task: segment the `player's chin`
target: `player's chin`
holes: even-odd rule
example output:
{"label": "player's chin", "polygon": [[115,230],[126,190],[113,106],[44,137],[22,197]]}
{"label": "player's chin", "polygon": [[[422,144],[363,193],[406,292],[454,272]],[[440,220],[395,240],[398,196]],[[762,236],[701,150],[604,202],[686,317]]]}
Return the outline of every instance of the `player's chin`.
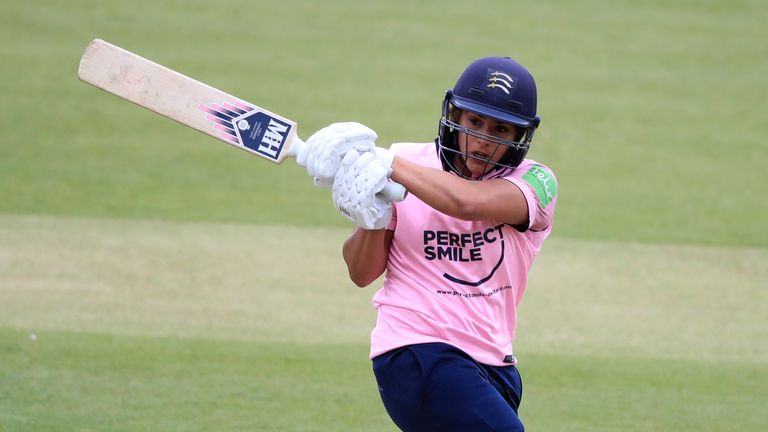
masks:
{"label": "player's chin", "polygon": [[475,179],[479,179],[492,170],[493,165],[484,161],[469,159],[466,164],[466,170],[471,178]]}

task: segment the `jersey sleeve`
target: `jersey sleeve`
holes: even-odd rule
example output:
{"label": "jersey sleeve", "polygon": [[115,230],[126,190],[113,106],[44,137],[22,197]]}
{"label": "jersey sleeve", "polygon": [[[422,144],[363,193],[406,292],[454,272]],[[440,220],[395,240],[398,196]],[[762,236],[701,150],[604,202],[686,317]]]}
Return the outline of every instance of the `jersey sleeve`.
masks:
{"label": "jersey sleeve", "polygon": [[395,231],[395,230],[397,226],[397,207],[396,202],[392,202],[392,214],[390,222],[386,229],[390,231]]}
{"label": "jersey sleeve", "polygon": [[536,163],[530,163],[520,167],[504,178],[519,187],[523,193],[528,205],[528,224],[521,230],[543,231],[550,227],[552,223],[557,199],[558,184],[553,172],[546,166]]}

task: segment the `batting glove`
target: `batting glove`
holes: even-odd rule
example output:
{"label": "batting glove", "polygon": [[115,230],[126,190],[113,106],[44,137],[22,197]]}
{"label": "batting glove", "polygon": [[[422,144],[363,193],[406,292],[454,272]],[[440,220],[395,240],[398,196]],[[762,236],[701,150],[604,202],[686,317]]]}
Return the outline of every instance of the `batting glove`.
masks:
{"label": "batting glove", "polygon": [[332,185],[332,197],[335,208],[343,215],[363,228],[370,230],[384,229],[389,225],[392,215],[392,208],[391,203],[376,195],[384,188],[388,180],[388,169],[383,166],[371,152],[360,154],[354,150],[350,150],[344,155]]}
{"label": "batting glove", "polygon": [[388,179],[392,173],[392,166],[395,155],[391,150],[386,149],[378,147],[374,147],[374,153],[378,162],[386,169]]}
{"label": "batting glove", "polygon": [[353,149],[360,153],[373,152],[377,135],[373,130],[359,123],[353,122],[333,123],[318,131],[309,138],[297,154],[297,163],[306,167],[308,174],[314,178],[315,184],[321,187],[331,187],[334,178],[343,158],[348,151]]}

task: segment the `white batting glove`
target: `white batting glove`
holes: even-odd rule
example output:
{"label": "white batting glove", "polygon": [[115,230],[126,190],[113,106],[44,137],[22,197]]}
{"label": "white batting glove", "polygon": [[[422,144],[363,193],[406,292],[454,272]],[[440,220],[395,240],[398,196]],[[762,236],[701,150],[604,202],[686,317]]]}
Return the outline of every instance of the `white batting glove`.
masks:
{"label": "white batting glove", "polygon": [[343,215],[363,228],[370,230],[384,229],[389,225],[392,215],[391,203],[375,195],[384,188],[388,180],[389,170],[382,165],[371,152],[360,154],[354,150],[350,150],[345,155],[338,170],[332,186],[332,195],[335,208]]}
{"label": "white batting glove", "polygon": [[391,176],[392,172],[392,165],[394,160],[395,154],[391,150],[378,147],[374,147],[374,151],[376,158],[381,165],[387,170],[387,177]]}
{"label": "white batting glove", "polygon": [[343,158],[348,151],[353,149],[360,153],[373,152],[377,134],[371,129],[359,123],[353,122],[333,123],[318,131],[307,140],[297,155],[297,163],[306,167],[309,175],[313,177],[316,185],[320,187],[331,187],[334,178]]}

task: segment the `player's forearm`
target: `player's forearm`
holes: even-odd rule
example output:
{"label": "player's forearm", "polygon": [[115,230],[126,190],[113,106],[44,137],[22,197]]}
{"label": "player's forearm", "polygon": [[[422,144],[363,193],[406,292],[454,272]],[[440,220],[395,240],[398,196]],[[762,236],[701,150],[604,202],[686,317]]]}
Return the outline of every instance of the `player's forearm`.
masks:
{"label": "player's forearm", "polygon": [[392,235],[392,231],[386,230],[367,230],[357,227],[344,243],[343,248],[343,257],[347,266],[350,278],[358,287],[364,287],[370,284],[383,274],[387,264]]}
{"label": "player's forearm", "polygon": [[406,187],[409,191],[431,207],[447,215],[464,220],[485,220],[502,221],[514,225],[525,223],[528,217],[527,201],[521,190],[511,182],[501,179],[495,179],[484,181],[470,181],[438,169],[422,166],[402,158],[395,157],[392,164],[392,179]]}
{"label": "player's forearm", "polygon": [[447,215],[466,220],[476,219],[476,207],[481,204],[477,198],[482,191],[477,189],[478,184],[450,174],[444,171],[419,165],[399,157],[395,157],[392,166],[392,180],[404,185],[407,189],[431,207]]}

